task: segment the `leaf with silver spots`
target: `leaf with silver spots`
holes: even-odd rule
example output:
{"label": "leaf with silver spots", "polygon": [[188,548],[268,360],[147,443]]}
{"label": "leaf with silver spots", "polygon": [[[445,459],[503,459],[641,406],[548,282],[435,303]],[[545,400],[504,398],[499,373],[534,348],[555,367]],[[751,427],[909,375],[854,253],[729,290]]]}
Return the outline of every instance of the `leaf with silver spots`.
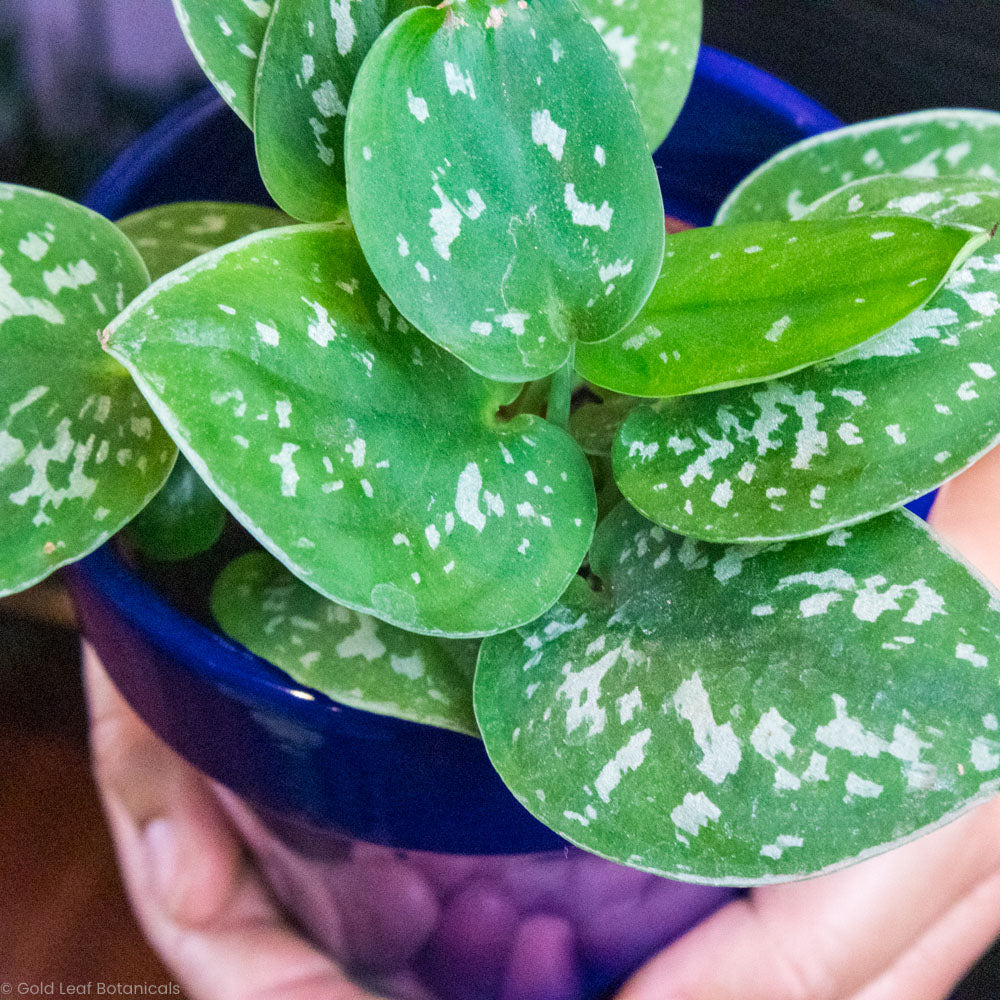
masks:
{"label": "leaf with silver spots", "polygon": [[176,450],[122,367],[102,352],[98,337],[104,325],[149,283],[142,259],[119,230],[102,217],[52,194],[0,183],[0,352],[4,361],[0,375],[0,596],[24,589],[92,551],[134,517],[163,485],[176,458]]}
{"label": "leaf with silver spots", "polygon": [[1000,695],[1000,595],[944,550],[921,521],[898,511],[839,536],[768,546],[721,547],[669,535],[623,503],[599,528],[591,562],[604,587],[596,594],[580,581],[539,622],[483,642],[473,691],[477,717],[492,762],[523,805],[571,842],[616,861],[683,880],[732,885],[756,885],[791,880],[843,867],[932,831],[996,792],[1000,784]]}
{"label": "leaf with silver spots", "polygon": [[454,636],[484,635],[533,620],[559,597],[585,556],[596,518],[594,488],[586,458],[565,431],[528,414],[503,423],[496,413],[517,395],[519,387],[486,381],[413,329],[382,294],[349,227],[325,223],[260,233],[202,257],[158,282],[110,327],[108,348],[128,369],[189,460],[217,496],[256,538],[307,584],[334,601],[415,632]]}

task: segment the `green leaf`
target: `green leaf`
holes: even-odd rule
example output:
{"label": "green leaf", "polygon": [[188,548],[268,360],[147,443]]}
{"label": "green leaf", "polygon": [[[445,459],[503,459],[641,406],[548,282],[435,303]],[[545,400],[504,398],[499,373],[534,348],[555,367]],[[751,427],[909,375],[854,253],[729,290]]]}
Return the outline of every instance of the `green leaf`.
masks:
{"label": "green leaf", "polygon": [[532,813],[576,845],[619,862],[689,881],[745,885],[790,880],[855,863],[934,829],[995,792],[1000,784],[997,673],[1000,662],[1000,595],[942,549],[926,527],[900,511],[839,536],[766,547],[719,547],[668,535],[623,504],[600,527],[592,558],[605,589],[596,595],[579,583],[536,624],[483,642],[475,682],[474,703],[487,750],[505,782]]}
{"label": "green leaf", "polygon": [[257,71],[254,111],[254,127],[257,157],[261,175],[273,199],[293,217],[307,221],[330,221],[345,215],[347,203],[344,166],[344,137],[347,107],[357,73],[368,50],[386,25],[411,4],[402,0],[298,0],[275,0]]}
{"label": "green leaf", "polygon": [[185,38],[200,67],[226,102],[246,124],[253,125],[254,84],[259,56],[272,6],[268,0],[173,0],[175,13]]}
{"label": "green leaf", "polygon": [[126,532],[129,538],[142,553],[153,560],[171,562],[189,559],[209,550],[220,538],[226,525],[226,511],[187,461],[180,455],[165,485],[149,504],[127,527]]}
{"label": "green leaf", "polygon": [[809,220],[840,218],[858,214],[873,215],[902,215],[923,218],[940,225],[961,226],[991,229],[1000,219],[1000,187],[996,181],[976,178],[910,178],[897,175],[881,175],[855,181],[833,191],[814,202],[804,217]]}
{"label": "green leaf", "polygon": [[0,183],[0,424],[0,596],[24,589],[96,548],[139,512],[166,480],[177,453],[125,371],[101,351],[98,335],[109,319],[148,284],[147,270],[128,240],[107,220],[58,196]]}
{"label": "green leaf", "polygon": [[700,46],[702,19],[702,0],[581,0],[580,6],[615,57],[635,102],[645,129],[649,148],[654,151],[666,137],[681,110],[692,82]]}
{"label": "green leaf", "polygon": [[350,228],[319,224],[258,234],[200,258],[159,282],[111,326],[109,350],[125,364],[195,469],[244,526],[299,577],[332,600],[419,633],[466,636],[502,630],[533,619],[556,600],[580,565],[591,539],[595,516],[594,487],[585,457],[568,435],[537,417],[522,416],[502,424],[494,414],[517,394],[519,387],[485,381],[410,327],[379,290]]}
{"label": "green leaf", "polygon": [[485,376],[508,381],[534,380],[564,365],[573,342],[610,337],[635,316],[653,286],[662,258],[664,234],[661,196],[638,116],[608,50],[574,5],[563,0],[508,1],[492,7],[483,0],[469,0],[459,7],[413,9],[394,21],[371,50],[359,74],[349,108],[346,145],[349,204],[358,236],[374,273],[400,311],[422,331]]}
{"label": "green leaf", "polygon": [[[615,471],[624,495],[650,518],[678,532],[721,542],[800,537],[855,523],[921,496],[969,466],[1000,438],[1000,252],[972,256],[927,305],[881,335],[828,362],[775,382],[635,410],[623,427],[615,449]],[[979,216],[963,214],[969,222],[989,220],[993,200],[982,197]]]}
{"label": "green leaf", "polygon": [[633,396],[666,397],[726,388],[785,374],[839,353],[886,329],[927,301],[955,265],[960,265],[988,237],[915,219],[861,218],[814,222],[756,223],[690,230],[669,237],[661,276],[650,298],[634,321],[616,336],[599,344],[581,344],[577,353],[577,370],[593,383]]}
{"label": "green leaf", "polygon": [[178,202],[154,207],[123,218],[117,224],[141,254],[154,281],[196,257],[255,232],[286,225],[291,221],[284,213],[271,208],[245,204],[209,202]]}
{"label": "green leaf", "polygon": [[802,217],[814,201],[849,182],[889,172],[911,178],[931,178],[950,175],[997,180],[997,162],[1000,155],[1000,114],[986,111],[939,109],[912,113],[860,123],[804,140],[778,153],[739,184],[721,206],[715,220],[717,224],[772,219],[777,221]]}
{"label": "green leaf", "polygon": [[212,609],[224,632],[289,674],[297,682],[351,707],[479,736],[472,707],[472,681],[479,642],[415,635],[332,602],[306,586],[266,553],[254,552],[235,560],[219,576],[212,595]]}

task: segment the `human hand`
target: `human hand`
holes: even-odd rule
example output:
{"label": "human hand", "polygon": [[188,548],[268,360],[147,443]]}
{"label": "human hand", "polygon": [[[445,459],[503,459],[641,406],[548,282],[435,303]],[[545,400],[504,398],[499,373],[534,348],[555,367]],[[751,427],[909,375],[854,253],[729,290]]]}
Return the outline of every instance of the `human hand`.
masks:
{"label": "human hand", "polygon": [[156,737],[122,699],[89,646],[84,643],[83,662],[90,717],[94,772],[117,851],[120,868],[130,900],[146,937],[192,1000],[375,1000],[371,995],[352,984],[330,960],[300,937],[280,915],[211,794],[204,778]]}
{"label": "human hand", "polygon": [[[834,874],[802,882],[756,889],[749,897],[727,905],[651,961],[630,980],[617,1000],[943,1000],[1000,931],[1000,799],[984,804],[943,829],[889,853]],[[930,520],[937,532],[987,578],[1000,585],[1000,452],[999,448],[942,489]]]}

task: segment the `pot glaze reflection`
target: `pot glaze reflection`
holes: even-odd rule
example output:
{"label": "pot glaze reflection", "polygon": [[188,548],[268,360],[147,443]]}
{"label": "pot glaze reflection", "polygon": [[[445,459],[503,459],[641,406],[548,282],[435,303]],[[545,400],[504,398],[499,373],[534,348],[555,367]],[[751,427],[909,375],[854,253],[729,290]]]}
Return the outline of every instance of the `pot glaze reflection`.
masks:
{"label": "pot glaze reflection", "polygon": [[268,820],[222,786],[214,785],[217,796],[284,910],[295,914],[302,930],[364,987],[397,1000],[569,1000],[607,995],[643,962],[737,895],[739,891],[672,881],[618,865],[576,849],[517,855],[449,855],[385,848],[342,836],[323,858],[308,845],[300,849],[286,819],[271,827]]}

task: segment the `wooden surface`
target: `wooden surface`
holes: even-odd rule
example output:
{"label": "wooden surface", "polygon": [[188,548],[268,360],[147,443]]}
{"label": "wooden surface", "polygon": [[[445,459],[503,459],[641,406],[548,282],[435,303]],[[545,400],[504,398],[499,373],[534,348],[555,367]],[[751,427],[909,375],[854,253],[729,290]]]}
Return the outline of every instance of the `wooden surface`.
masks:
{"label": "wooden surface", "polygon": [[62,983],[168,983],[169,975],[142,938],[123,893],[111,845],[90,774],[86,743],[85,716],[80,687],[76,636],[67,630],[42,626],[8,614],[0,615],[0,829],[0,983]]}

